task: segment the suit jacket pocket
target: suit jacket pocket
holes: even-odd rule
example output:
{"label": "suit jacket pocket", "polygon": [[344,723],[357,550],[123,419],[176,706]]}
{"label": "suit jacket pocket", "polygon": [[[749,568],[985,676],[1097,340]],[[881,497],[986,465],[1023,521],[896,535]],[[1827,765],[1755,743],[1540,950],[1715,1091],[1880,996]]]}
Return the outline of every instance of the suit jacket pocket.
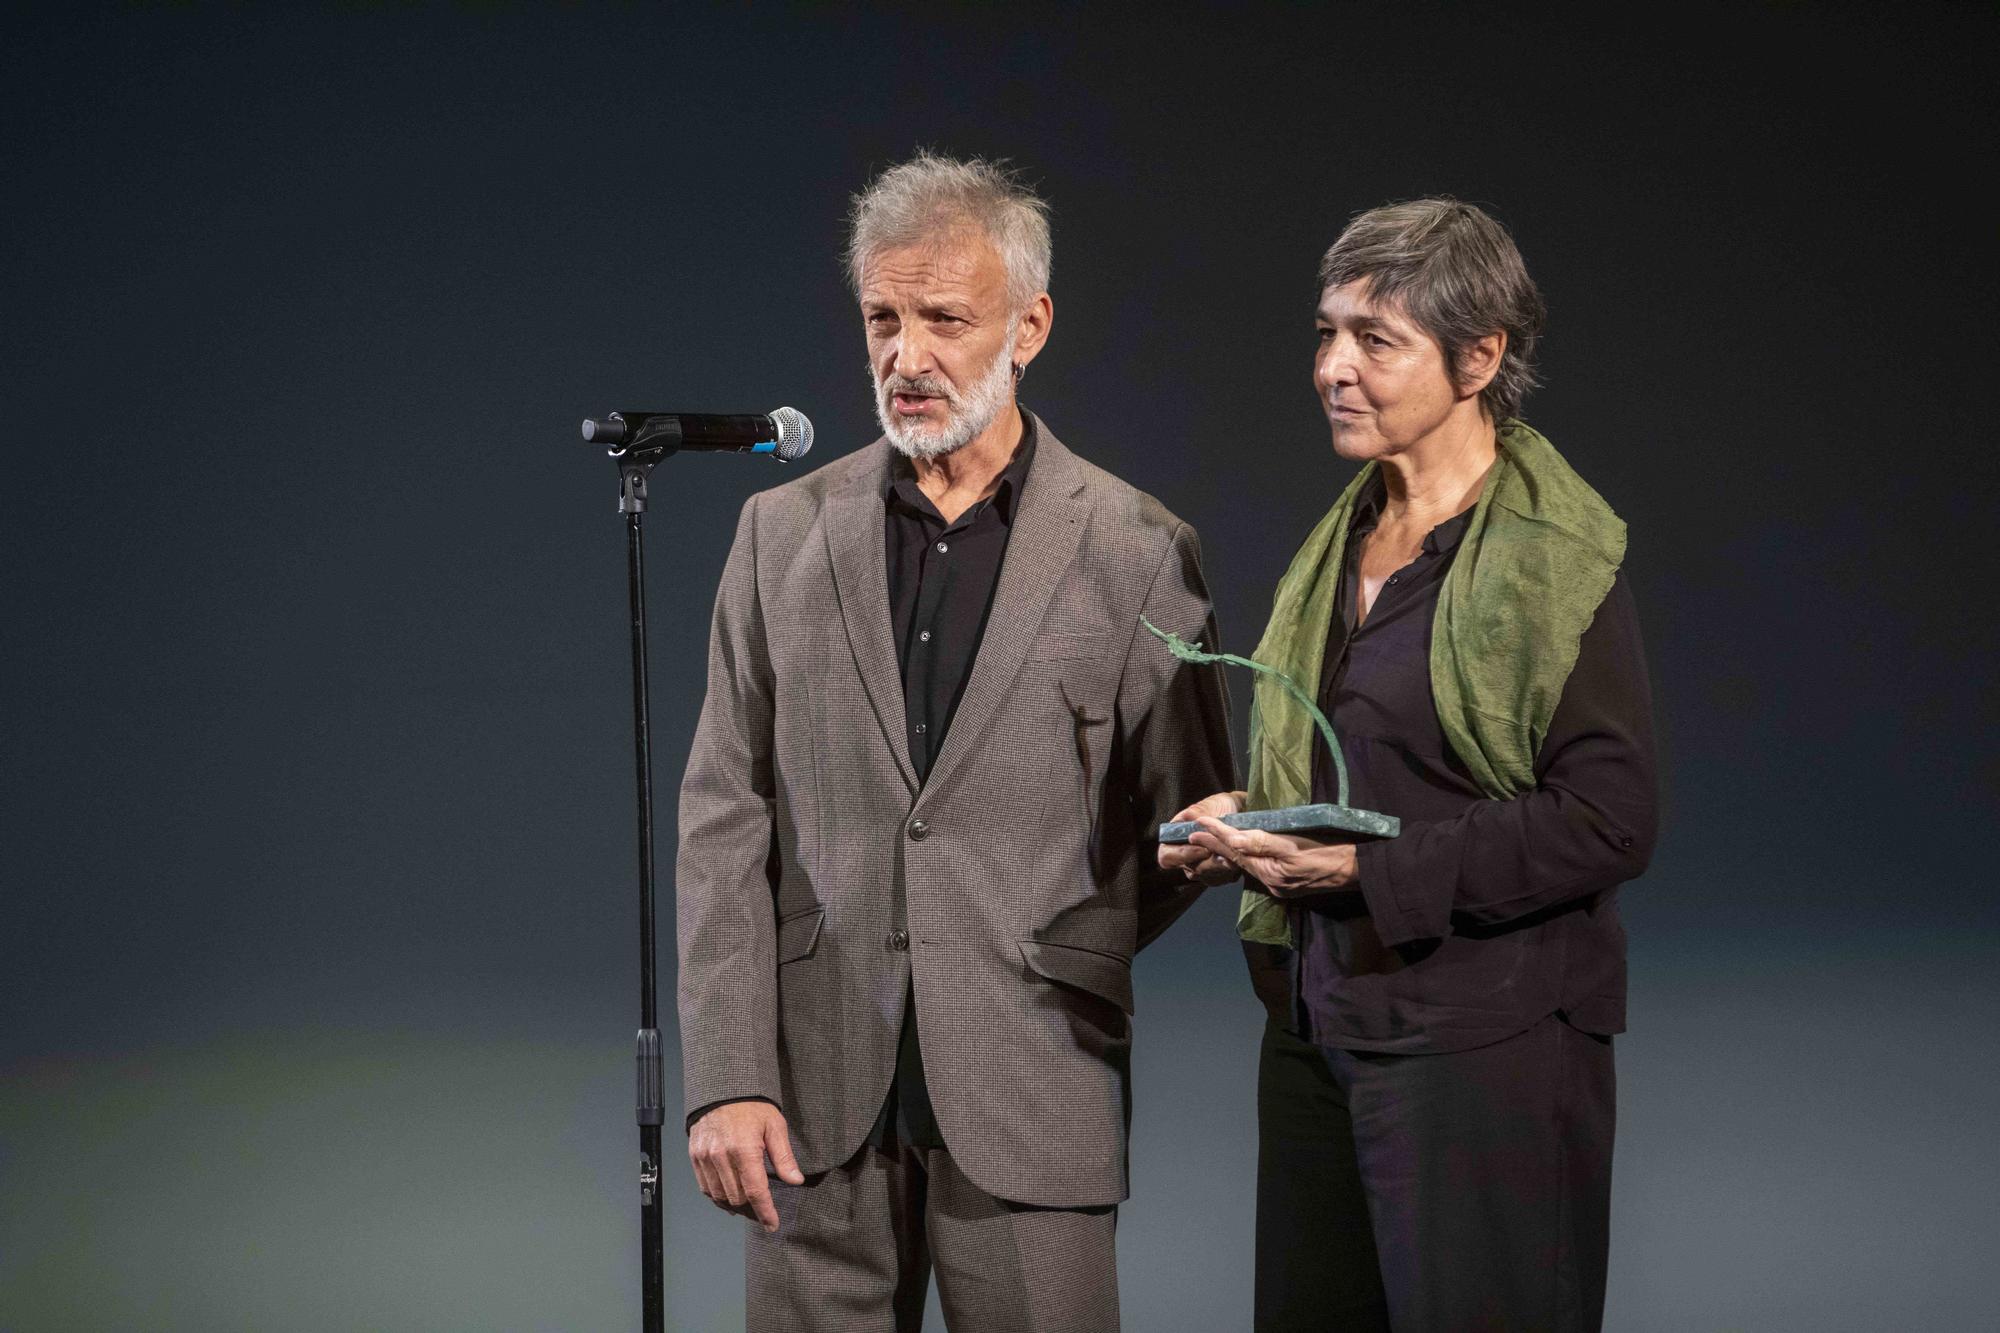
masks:
{"label": "suit jacket pocket", "polygon": [[1134,1012],[1134,994],[1129,960],[1110,953],[1031,939],[1020,943],[1021,951],[1028,965],[1041,976],[1060,985],[1076,988],[1114,1004],[1129,1015]]}
{"label": "suit jacket pocket", "polygon": [[1033,643],[1026,660],[1033,662],[1045,662],[1103,658],[1121,644],[1107,628],[1107,632],[1054,631],[1040,633]]}
{"label": "suit jacket pocket", "polygon": [[792,915],[777,923],[776,962],[782,964],[810,956],[814,952],[823,927],[825,913],[823,908],[815,907]]}

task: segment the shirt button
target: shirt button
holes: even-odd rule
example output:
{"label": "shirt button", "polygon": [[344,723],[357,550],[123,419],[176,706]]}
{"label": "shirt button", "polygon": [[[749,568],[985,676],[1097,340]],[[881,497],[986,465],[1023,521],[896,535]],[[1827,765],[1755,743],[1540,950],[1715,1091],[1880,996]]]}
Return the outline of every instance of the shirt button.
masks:
{"label": "shirt button", "polygon": [[931,638],[931,632],[927,630],[922,630],[919,635],[920,642],[928,643]]}
{"label": "shirt button", "polygon": [[1391,585],[1396,584],[1399,580],[1399,575],[1392,575],[1387,582]]}
{"label": "shirt button", "polygon": [[895,951],[906,951],[909,945],[909,936],[906,930],[900,928],[890,931],[886,941],[888,947]]}
{"label": "shirt button", "polygon": [[929,835],[930,829],[926,822],[920,819],[912,821],[908,828],[909,837],[913,840],[921,841]]}
{"label": "shirt button", "polygon": [[915,726],[915,731],[920,735],[927,733],[927,723],[920,722]]}
{"label": "shirt button", "polygon": [[947,553],[949,549],[948,543],[940,540],[936,545],[936,550],[940,553]]}

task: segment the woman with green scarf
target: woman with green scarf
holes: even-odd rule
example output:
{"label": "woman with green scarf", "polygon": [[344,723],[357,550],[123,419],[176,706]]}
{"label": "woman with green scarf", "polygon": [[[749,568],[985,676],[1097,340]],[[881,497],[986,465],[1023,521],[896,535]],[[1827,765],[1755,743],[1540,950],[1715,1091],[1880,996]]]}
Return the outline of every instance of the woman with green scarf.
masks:
{"label": "woman with green scarf", "polygon": [[1612,1036],[1624,1029],[1624,944],[1615,891],[1647,866],[1657,823],[1650,694],[1634,604],[1622,573],[1625,525],[1542,436],[1518,420],[1544,307],[1509,234],[1477,207],[1431,198],[1358,215],[1321,262],[1314,380],[1339,456],[1365,465],[1302,547],[1280,584],[1257,658],[1317,692],[1345,748],[1351,804],[1400,818],[1398,837],[1358,842],[1232,829],[1221,815],[1336,799],[1339,781],[1307,711],[1269,676],[1256,677],[1249,791],[1217,793],[1176,816],[1202,822],[1188,846],[1161,848],[1161,864],[1210,883],[1246,878],[1240,929],[1270,1019],[1260,1060],[1256,1328],[1593,1330],[1602,1323],[1614,1114]]}

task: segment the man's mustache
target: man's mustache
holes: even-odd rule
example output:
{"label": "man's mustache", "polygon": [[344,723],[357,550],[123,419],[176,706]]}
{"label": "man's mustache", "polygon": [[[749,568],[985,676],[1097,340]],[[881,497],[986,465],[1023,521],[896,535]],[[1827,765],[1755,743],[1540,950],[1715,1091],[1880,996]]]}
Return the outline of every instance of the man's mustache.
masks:
{"label": "man's mustache", "polygon": [[941,398],[954,405],[958,402],[949,385],[938,379],[931,377],[906,378],[893,374],[881,382],[880,391],[885,402],[892,395],[899,393],[919,395]]}

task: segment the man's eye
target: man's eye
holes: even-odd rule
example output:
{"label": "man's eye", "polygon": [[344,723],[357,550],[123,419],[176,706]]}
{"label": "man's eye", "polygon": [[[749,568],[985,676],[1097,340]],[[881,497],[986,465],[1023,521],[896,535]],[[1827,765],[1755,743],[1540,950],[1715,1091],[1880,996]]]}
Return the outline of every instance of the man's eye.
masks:
{"label": "man's eye", "polygon": [[1364,336],[1368,344],[1373,347],[1380,348],[1386,348],[1391,345],[1387,339],[1378,334],[1370,333]]}
{"label": "man's eye", "polygon": [[1335,335],[1332,329],[1325,327],[1319,327],[1316,331],[1316,335],[1319,342],[1324,343],[1332,340]]}

